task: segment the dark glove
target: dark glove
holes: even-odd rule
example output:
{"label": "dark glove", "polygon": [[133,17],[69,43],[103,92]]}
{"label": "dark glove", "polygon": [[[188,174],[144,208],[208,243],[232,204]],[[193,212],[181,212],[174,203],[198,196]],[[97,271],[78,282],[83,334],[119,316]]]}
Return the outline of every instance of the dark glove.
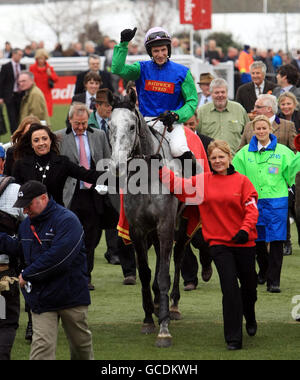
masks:
{"label": "dark glove", "polygon": [[121,38],[120,42],[128,42],[132,40],[134,37],[137,29],[136,27],[133,29],[124,29],[121,33]]}
{"label": "dark glove", "polygon": [[247,232],[241,229],[242,230],[239,230],[237,234],[232,238],[232,242],[233,241],[237,244],[244,244],[248,242],[248,240],[249,236]]}
{"label": "dark glove", "polygon": [[159,115],[159,119],[162,121],[165,126],[172,126],[173,123],[179,119],[179,117],[175,112],[165,111],[165,112]]}

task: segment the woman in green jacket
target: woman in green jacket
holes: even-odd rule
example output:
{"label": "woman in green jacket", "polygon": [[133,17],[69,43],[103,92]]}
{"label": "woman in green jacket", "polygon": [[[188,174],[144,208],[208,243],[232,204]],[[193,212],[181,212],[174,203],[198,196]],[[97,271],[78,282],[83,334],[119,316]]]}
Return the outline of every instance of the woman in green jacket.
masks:
{"label": "woman in green jacket", "polygon": [[[283,145],[277,143],[277,138],[272,133],[272,127],[269,119],[262,115],[255,118],[253,122],[254,134],[249,144],[242,148],[235,156],[233,160],[233,165],[238,172],[247,176],[253,184],[257,191],[259,196],[258,203],[259,217],[257,225],[258,238],[257,241],[257,260],[260,268],[259,277],[259,282],[263,283],[267,280],[267,290],[272,293],[280,293],[280,278],[283,256],[283,243],[286,239],[287,229],[286,231],[288,212],[288,185],[290,186],[294,183],[295,175],[300,169],[300,158],[299,154],[295,155],[290,149]],[[270,243],[270,253],[267,252],[267,243]]]}

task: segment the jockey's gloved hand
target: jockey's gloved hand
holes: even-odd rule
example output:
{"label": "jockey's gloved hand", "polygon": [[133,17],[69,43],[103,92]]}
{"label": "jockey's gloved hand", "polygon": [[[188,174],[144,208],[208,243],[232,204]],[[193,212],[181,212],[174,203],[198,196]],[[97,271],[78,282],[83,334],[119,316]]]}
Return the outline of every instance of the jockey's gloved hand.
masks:
{"label": "jockey's gloved hand", "polygon": [[231,239],[237,244],[244,244],[248,242],[249,238],[249,236],[247,232],[241,229],[241,230],[237,231],[239,232]]}
{"label": "jockey's gloved hand", "polygon": [[133,29],[124,29],[121,33],[121,38],[120,42],[128,42],[132,40],[134,37],[137,29],[136,27]]}
{"label": "jockey's gloved hand", "polygon": [[179,117],[175,112],[167,111],[162,114],[159,115],[160,120],[162,121],[165,126],[172,126],[175,121],[178,121]]}

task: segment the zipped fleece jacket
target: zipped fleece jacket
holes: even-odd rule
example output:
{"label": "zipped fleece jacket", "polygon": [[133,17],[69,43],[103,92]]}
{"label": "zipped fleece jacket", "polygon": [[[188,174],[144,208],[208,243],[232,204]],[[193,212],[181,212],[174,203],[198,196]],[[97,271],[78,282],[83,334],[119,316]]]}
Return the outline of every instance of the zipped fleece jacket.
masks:
{"label": "zipped fleece jacket", "polygon": [[[160,178],[162,183],[182,202],[192,204],[194,199],[194,203],[199,209],[202,222],[202,231],[204,240],[208,242],[210,246],[221,245],[236,247],[250,247],[255,246],[255,239],[257,238],[256,227],[258,212],[256,204],[257,200],[257,192],[247,177],[234,171],[231,165],[228,175],[221,175],[209,172],[188,178],[183,178],[175,176],[174,172],[165,167],[160,170]],[[237,244],[231,240],[237,233],[241,228],[248,233],[249,239],[247,243],[243,244]]]}
{"label": "zipped fleece jacket", "polygon": [[144,61],[136,62],[131,65],[125,64],[128,51],[128,42],[123,42],[114,47],[114,51],[112,63],[112,73],[116,74],[127,80],[135,80],[139,103],[139,110],[143,116],[155,117],[166,111],[176,111],[179,117],[178,123],[183,123],[193,116],[197,107],[198,101],[197,91],[190,70],[186,67],[169,60],[161,66],[152,61]]}
{"label": "zipped fleece jacket", "polygon": [[[90,304],[90,297],[88,289],[88,281],[86,271],[86,257],[83,239],[83,229],[76,215],[69,210],[59,205],[51,198],[46,208],[39,216],[31,219],[27,217],[20,225],[18,237],[13,237],[0,233],[0,252],[5,252],[9,255],[24,254],[26,267],[22,273],[23,280],[31,282],[32,287],[28,293],[25,288],[22,288],[23,295],[33,312],[39,314],[45,312],[60,310]],[[32,232],[31,223],[34,227],[36,235]]]}
{"label": "zipped fleece jacket", "polygon": [[254,135],[249,144],[243,147],[235,156],[233,160],[233,165],[238,172],[247,176],[253,184],[258,193],[258,203],[259,217],[257,225],[258,236],[258,240],[270,242],[271,241],[286,240],[286,226],[288,214],[288,186],[294,184],[296,174],[300,169],[300,156],[285,146],[277,143],[276,135],[270,134],[270,138],[271,142],[264,152],[258,152],[258,140]]}

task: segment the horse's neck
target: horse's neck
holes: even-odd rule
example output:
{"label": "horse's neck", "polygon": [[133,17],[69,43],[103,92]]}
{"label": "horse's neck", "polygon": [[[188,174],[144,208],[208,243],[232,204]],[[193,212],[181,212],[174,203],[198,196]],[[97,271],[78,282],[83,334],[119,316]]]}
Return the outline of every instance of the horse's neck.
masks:
{"label": "horse's neck", "polygon": [[138,152],[145,155],[155,154],[154,149],[155,151],[155,149],[153,136],[149,128],[144,119],[141,120],[140,137],[140,146],[141,152]]}

